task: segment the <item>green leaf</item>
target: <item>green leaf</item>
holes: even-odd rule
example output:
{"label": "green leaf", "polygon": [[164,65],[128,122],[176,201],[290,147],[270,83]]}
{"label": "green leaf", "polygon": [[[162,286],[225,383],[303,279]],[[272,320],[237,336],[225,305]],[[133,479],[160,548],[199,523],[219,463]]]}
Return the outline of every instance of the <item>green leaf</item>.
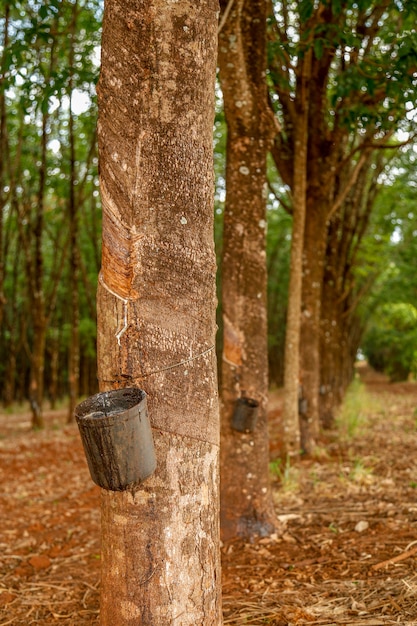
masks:
{"label": "green leaf", "polygon": [[313,45],[315,57],[318,59],[321,59],[323,55],[323,43],[324,43],[322,39],[315,39]]}
{"label": "green leaf", "polygon": [[43,21],[45,19],[48,17],[48,9],[46,5],[44,4],[42,4],[39,9],[39,15]]}

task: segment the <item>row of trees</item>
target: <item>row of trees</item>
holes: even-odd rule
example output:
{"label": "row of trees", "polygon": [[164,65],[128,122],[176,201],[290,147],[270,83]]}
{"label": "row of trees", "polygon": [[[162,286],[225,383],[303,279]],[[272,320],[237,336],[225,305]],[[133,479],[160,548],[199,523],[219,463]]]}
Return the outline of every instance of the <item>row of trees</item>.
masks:
{"label": "row of trees", "polygon": [[[241,271],[261,299],[253,317],[268,319],[268,348],[271,379],[281,385],[286,371],[286,448],[297,450],[300,445],[298,407],[305,408],[301,422],[301,448],[310,451],[314,448],[320,417],[329,423],[352,373],[352,364],[363,331],[363,291],[373,286],[369,273],[358,272],[361,244],[369,233],[368,223],[384,169],[391,160],[393,150],[383,149],[397,141],[395,131],[412,132],[415,58],[412,3],[342,3],[277,3],[264,7],[261,22],[246,14],[244,3],[228,11],[220,32],[219,66],[228,130],[228,164],[234,143],[233,127],[249,142],[258,134],[258,190],[268,183],[269,199],[245,188],[253,184],[239,155],[228,166],[229,198],[245,215],[238,229],[227,217],[237,210],[226,209],[218,246],[230,267],[223,278],[224,292],[237,304],[229,287],[234,275],[230,263],[242,263],[250,248],[251,228],[260,254],[265,254],[265,232],[267,224],[267,264],[261,272]],[[95,390],[95,289],[100,260],[100,205],[97,187],[95,83],[97,79],[101,1],[9,3],[3,0],[1,71],[1,228],[0,290],[2,402],[29,397],[36,425],[42,425],[41,408],[45,392],[53,403],[64,394],[71,398],[70,415],[78,393],[87,394]],[[221,169],[225,160],[225,121],[219,108],[216,127],[217,161]],[[241,315],[259,355],[265,342],[265,330],[250,331],[247,303],[240,299]],[[230,336],[230,318],[225,301],[225,342]],[[233,173],[241,196],[232,201]],[[219,193],[217,208],[223,220],[223,196]],[[225,173],[218,169],[218,188],[224,186]],[[265,271],[268,276],[268,312],[266,306]],[[257,214],[250,198],[258,194]],[[255,396],[246,382],[239,388]],[[247,350],[248,362],[256,358],[252,349]],[[273,155],[264,173],[266,154]],[[243,228],[239,241],[230,237]],[[260,290],[253,280],[254,274],[263,285]],[[258,395],[265,397],[266,382]],[[291,297],[287,298],[289,280]]]}
{"label": "row of trees", "polygon": [[4,404],[27,398],[31,401],[34,426],[42,426],[42,407],[45,391],[53,404],[64,394],[70,398],[70,417],[79,393],[89,393],[96,385],[95,344],[95,300],[96,278],[100,264],[100,211],[97,170],[95,83],[98,71],[97,51],[100,41],[100,3],[93,0],[78,2],[51,0],[47,3],[2,1],[1,5],[0,178],[0,310],[1,396]]}
{"label": "row of trees", "polygon": [[[220,624],[217,513],[219,431],[214,360],[214,277],[211,151],[216,42],[225,116],[218,115],[216,138],[226,126],[225,169],[218,181],[222,224],[219,235],[221,322],[220,356],[222,528],[224,537],[266,535],[276,528],[269,483],[266,407],[268,388],[268,334],[274,338],[269,361],[283,361],[285,396],[283,453],[314,452],[321,423],[329,423],[351,377],[367,314],[382,301],[386,284],[406,260],[406,241],[415,237],[410,215],[398,206],[387,216],[381,187],[392,190],[413,160],[413,150],[406,150],[396,166],[396,183],[387,172],[401,142],[400,131],[411,142],[416,84],[415,8],[413,2],[327,1],[274,2],[239,0],[222,1],[219,22],[213,0],[177,3],[110,0],[104,17],[99,126],[103,246],[98,302],[98,374],[101,390],[134,384],[147,390],[158,459],[158,471],[144,486],[123,493],[102,493],[103,551],[102,623],[173,623],[180,616],[184,623]],[[23,7],[3,1],[1,136],[4,158],[1,168],[1,234],[2,352],[10,362],[2,373],[14,384],[24,373],[35,425],[40,425],[44,382],[65,380],[72,406],[78,395],[81,366],[91,373],[82,344],[82,320],[94,320],[94,284],[99,269],[97,167],[94,121],[95,37],[99,7],[87,1],[52,0]],[[257,408],[257,420],[246,433],[231,427],[238,400]],[[390,277],[380,262],[381,252],[396,249]],[[85,93],[89,111],[77,114],[76,99]],[[93,389],[87,374],[85,392]]]}
{"label": "row of trees", "polygon": [[[268,184],[267,154],[271,152],[279,179],[276,196],[292,217],[284,380],[286,391],[284,453],[313,452],[321,419],[330,418],[352,374],[353,364],[363,329],[358,308],[369,288],[369,267],[365,267],[363,237],[370,228],[375,195],[396,137],[407,111],[414,87],[413,51],[404,53],[404,29],[415,20],[411,5],[325,2],[276,3],[271,11],[267,2],[236,0],[221,3],[218,59],[227,133],[225,181],[226,193],[221,236],[221,479],[221,524],[223,537],[266,535],[274,530],[275,520],[268,480],[267,399],[267,315],[266,192]],[[134,493],[104,494],[102,501],[104,572],[102,594],[103,623],[174,623],[180,615],[184,623],[221,624],[217,588],[219,562],[217,525],[216,388],[209,356],[213,337],[213,273],[207,181],[208,100],[213,94],[213,2],[168,6],[166,2],[134,3],[127,12],[117,0],[108,4],[103,41],[103,67],[100,88],[101,185],[103,201],[103,273],[99,291],[99,360],[100,388],[106,389],[130,383],[143,385],[149,394],[159,465],[156,475]],[[257,421],[243,433],[234,426],[238,400],[258,409]],[[389,25],[402,18],[402,30],[390,35]],[[130,74],[132,57],[136,59],[135,75]],[[400,81],[400,90],[386,87]]]}
{"label": "row of trees", "polygon": [[302,406],[300,425],[301,448],[312,453],[316,442],[321,417],[329,421],[351,377],[361,334],[357,321],[358,281],[353,270],[360,262],[357,257],[372,211],[376,183],[386,163],[386,156],[380,152],[388,149],[398,131],[413,132],[412,123],[406,117],[416,99],[414,3],[332,2],[324,3],[302,2],[276,5],[271,21],[272,50],[269,75],[272,85],[271,102],[282,127],[272,151],[277,168],[292,197],[293,226],[289,308],[287,327],[285,366],[287,449],[298,448],[297,428],[299,399]]}
{"label": "row of trees", "polygon": [[[265,188],[272,189],[277,202],[290,215],[292,223],[285,342],[283,353],[285,398],[283,454],[314,453],[321,425],[330,424],[353,373],[354,364],[370,309],[366,302],[382,269],[381,254],[397,241],[391,238],[395,221],[372,220],[381,183],[392,183],[385,173],[396,151],[413,140],[416,75],[415,7],[413,3],[337,2],[294,2],[251,5],[243,0],[222,5],[225,17],[219,33],[219,65],[227,132],[226,161],[226,199],[224,211],[221,266],[223,337],[221,371],[222,426],[222,526],[224,533],[267,532],[273,520],[267,478],[267,426],[264,413],[267,391],[266,338],[266,268],[281,252],[273,247],[277,231],[269,236],[269,259],[265,231],[269,212],[265,200]],[[257,427],[245,442],[230,426],[236,401],[241,396],[248,396],[260,404]],[[267,170],[268,152],[273,162]]]}

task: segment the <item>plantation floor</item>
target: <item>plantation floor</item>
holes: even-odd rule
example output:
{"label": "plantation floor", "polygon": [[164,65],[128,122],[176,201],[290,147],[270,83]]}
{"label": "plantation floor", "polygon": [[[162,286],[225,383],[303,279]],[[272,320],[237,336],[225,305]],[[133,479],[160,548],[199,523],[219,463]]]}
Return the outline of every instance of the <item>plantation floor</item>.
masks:
{"label": "plantation floor", "polygon": [[[278,519],[276,534],[253,543],[234,541],[222,546],[224,625],[249,625],[294,626],[304,624],[320,626],[350,626],[417,625],[417,383],[388,384],[382,377],[363,371],[366,388],[357,389],[350,399],[344,424],[338,430],[326,434],[326,453],[282,467],[278,462],[274,463],[274,495]],[[47,427],[43,432],[31,432],[28,414],[0,415],[0,625],[59,624],[77,626],[98,623],[100,553],[99,538],[99,490],[90,481],[76,425],[65,425],[65,412],[46,413]],[[271,393],[271,457],[275,456],[282,393]]]}

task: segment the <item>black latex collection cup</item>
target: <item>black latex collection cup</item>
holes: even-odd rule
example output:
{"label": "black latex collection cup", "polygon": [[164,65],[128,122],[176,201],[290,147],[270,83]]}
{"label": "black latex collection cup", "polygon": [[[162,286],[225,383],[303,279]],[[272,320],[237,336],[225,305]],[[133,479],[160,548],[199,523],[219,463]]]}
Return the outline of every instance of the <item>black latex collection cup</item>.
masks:
{"label": "black latex collection cup", "polygon": [[258,401],[252,398],[245,397],[241,397],[236,400],[234,412],[232,418],[232,428],[240,432],[253,432],[255,429],[257,418],[259,403]]}
{"label": "black latex collection cup", "polygon": [[132,387],[102,392],[88,398],[76,407],[75,414],[92,480],[102,488],[114,491],[122,491],[142,482],[154,472],[156,467],[156,460],[151,427],[148,415],[146,393],[139,388]]}

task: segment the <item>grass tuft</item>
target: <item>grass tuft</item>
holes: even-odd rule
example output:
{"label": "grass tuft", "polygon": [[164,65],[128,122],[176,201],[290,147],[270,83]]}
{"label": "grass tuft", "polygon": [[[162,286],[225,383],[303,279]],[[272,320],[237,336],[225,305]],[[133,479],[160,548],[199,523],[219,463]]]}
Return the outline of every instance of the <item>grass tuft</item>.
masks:
{"label": "grass tuft", "polygon": [[348,389],[336,419],[336,423],[341,435],[341,439],[350,440],[361,434],[367,425],[367,416],[375,407],[375,401],[368,393],[364,385],[359,379],[355,378]]}
{"label": "grass tuft", "polygon": [[297,491],[299,488],[299,470],[295,467],[291,465],[290,457],[288,456],[284,459],[279,458],[271,462],[269,466],[273,476],[277,478],[283,491],[288,492]]}

